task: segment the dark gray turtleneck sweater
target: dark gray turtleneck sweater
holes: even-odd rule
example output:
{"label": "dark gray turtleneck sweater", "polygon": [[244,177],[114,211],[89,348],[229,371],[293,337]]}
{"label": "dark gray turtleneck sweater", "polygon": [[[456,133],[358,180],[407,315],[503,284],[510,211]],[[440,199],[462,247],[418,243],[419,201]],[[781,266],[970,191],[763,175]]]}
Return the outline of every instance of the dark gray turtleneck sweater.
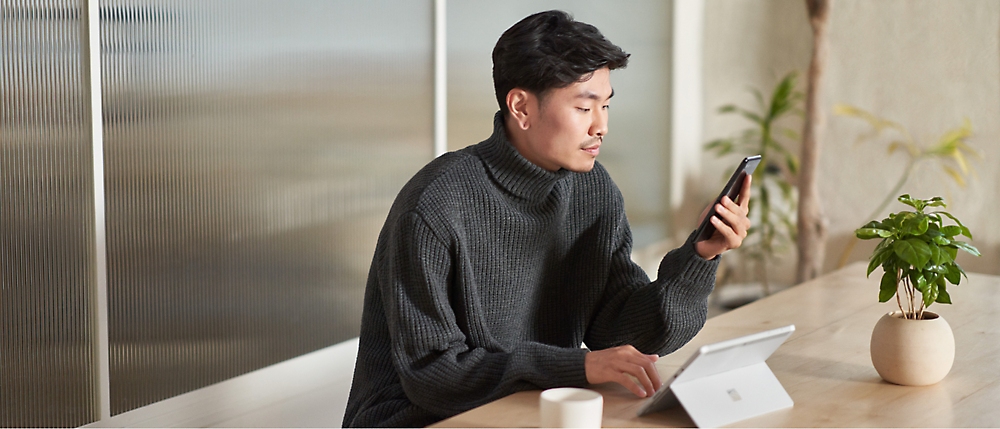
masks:
{"label": "dark gray turtleneck sweater", "polygon": [[664,256],[653,283],[631,259],[631,237],[620,192],[600,163],[587,173],[549,172],[534,165],[521,156],[506,139],[501,115],[496,115],[493,136],[478,144],[437,158],[415,175],[398,194],[381,232],[367,282],[357,363],[343,426],[424,426],[518,391],[587,384],[582,343],[594,350],[629,344],[646,353],[669,354],[690,340],[705,323],[708,296],[713,287],[718,260],[707,261],[696,254],[691,240]]}

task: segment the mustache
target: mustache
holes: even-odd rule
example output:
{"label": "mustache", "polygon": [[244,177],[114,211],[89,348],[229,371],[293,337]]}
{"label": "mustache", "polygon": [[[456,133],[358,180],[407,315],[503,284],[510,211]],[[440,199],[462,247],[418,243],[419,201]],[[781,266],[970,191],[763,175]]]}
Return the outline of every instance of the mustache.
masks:
{"label": "mustache", "polygon": [[599,136],[590,139],[581,144],[580,148],[586,148],[594,146],[602,143],[603,141],[603,136]]}

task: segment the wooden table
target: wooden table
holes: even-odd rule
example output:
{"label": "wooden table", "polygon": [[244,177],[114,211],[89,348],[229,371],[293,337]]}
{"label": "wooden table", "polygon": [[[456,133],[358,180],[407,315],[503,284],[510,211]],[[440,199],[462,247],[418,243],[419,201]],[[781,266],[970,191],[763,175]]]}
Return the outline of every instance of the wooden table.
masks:
{"label": "wooden table", "polygon": [[[896,309],[894,300],[884,304],[877,303],[879,271],[866,279],[864,263],[856,263],[845,268],[710,319],[700,333],[686,346],[658,361],[657,366],[663,378],[669,376],[701,345],[790,324],[796,324],[796,332],[768,360],[769,365],[795,402],[794,407],[735,423],[733,427],[1000,427],[1000,277],[972,273],[958,286],[948,287],[954,305],[935,304],[931,309],[944,317],[952,327],[956,342],[956,357],[952,370],[941,383],[924,387],[895,386],[881,380],[870,361],[869,345],[872,329],[881,315]],[[540,391],[527,391],[514,394],[438,423],[434,427],[535,427],[539,425],[538,398]],[[613,384],[591,386],[605,396],[604,427],[693,427],[692,421],[680,407],[641,417],[635,415],[643,400],[634,396],[623,387]]]}

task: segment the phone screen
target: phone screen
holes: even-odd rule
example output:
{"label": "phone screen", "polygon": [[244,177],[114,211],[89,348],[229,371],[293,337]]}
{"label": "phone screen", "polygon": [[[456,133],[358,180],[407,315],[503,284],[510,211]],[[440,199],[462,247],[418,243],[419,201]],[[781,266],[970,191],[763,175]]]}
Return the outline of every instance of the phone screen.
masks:
{"label": "phone screen", "polygon": [[699,227],[696,234],[695,242],[707,240],[713,236],[716,230],[709,220],[716,215],[715,206],[722,200],[723,196],[728,196],[732,201],[736,202],[742,188],[746,176],[753,174],[761,160],[761,155],[755,155],[744,158],[739,166],[734,172],[720,194],[711,206],[708,212]]}

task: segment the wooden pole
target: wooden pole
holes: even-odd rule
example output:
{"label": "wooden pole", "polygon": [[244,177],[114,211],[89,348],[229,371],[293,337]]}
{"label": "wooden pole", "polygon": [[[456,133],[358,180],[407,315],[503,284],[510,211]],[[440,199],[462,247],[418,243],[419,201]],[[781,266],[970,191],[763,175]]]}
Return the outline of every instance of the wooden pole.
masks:
{"label": "wooden pole", "polygon": [[818,193],[817,174],[822,135],[825,123],[822,102],[823,84],[829,45],[828,36],[829,11],[832,0],[806,0],[810,23],[813,30],[813,51],[809,68],[806,104],[806,112],[801,149],[801,161],[798,214],[798,263],[796,271],[796,282],[800,283],[820,276],[824,256],[827,233],[827,223]]}

